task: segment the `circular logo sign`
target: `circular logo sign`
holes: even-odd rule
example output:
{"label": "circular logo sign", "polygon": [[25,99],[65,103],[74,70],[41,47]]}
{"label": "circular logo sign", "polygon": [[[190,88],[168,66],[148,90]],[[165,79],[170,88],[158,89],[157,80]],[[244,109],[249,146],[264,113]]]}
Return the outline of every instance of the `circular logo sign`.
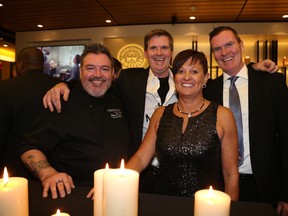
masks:
{"label": "circular logo sign", "polygon": [[122,64],[123,69],[124,68],[128,68],[143,67],[145,63],[144,51],[142,47],[140,45],[134,44],[130,44],[123,46],[118,53],[117,58]]}

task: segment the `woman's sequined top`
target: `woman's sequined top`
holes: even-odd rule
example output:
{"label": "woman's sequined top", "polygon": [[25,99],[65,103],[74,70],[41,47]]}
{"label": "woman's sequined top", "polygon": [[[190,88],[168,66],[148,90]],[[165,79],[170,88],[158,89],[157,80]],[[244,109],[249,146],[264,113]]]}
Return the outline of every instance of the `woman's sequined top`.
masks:
{"label": "woman's sequined top", "polygon": [[183,134],[182,131],[183,118],[176,116],[173,112],[173,108],[174,104],[168,105],[165,110],[161,119],[157,133],[156,152],[158,160],[160,164],[157,170],[158,177],[155,193],[178,196],[193,196],[196,191],[202,189],[207,189],[211,184],[215,190],[216,189],[223,190],[223,179],[221,165],[221,144],[216,130],[217,112],[218,104],[211,102],[207,108],[197,116],[189,118],[187,128]]}

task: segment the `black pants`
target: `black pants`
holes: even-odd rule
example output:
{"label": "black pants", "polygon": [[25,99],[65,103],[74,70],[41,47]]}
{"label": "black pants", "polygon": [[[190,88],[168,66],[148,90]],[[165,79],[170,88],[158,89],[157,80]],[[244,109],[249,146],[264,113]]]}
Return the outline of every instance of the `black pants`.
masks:
{"label": "black pants", "polygon": [[253,174],[240,174],[239,181],[239,201],[258,202],[259,202],[259,199],[256,185],[255,181],[254,176]]}
{"label": "black pants", "polygon": [[156,168],[151,165],[149,165],[146,169],[141,172],[140,177],[139,191],[142,193],[155,193],[155,186],[157,182],[157,168]]}

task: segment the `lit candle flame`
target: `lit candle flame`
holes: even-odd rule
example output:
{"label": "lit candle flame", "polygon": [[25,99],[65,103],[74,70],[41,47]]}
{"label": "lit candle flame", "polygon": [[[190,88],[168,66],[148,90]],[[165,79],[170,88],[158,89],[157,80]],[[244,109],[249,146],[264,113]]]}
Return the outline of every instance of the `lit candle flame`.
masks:
{"label": "lit candle flame", "polygon": [[209,196],[212,196],[213,194],[213,187],[211,185],[209,188],[209,193],[208,191]]}
{"label": "lit candle flame", "polygon": [[125,169],[124,163],[124,159],[122,159],[121,162],[120,169],[123,170]]}
{"label": "lit candle flame", "polygon": [[56,216],[60,216],[60,212],[61,213],[59,209],[57,209]]}
{"label": "lit candle flame", "polygon": [[107,162],[105,168],[107,170],[109,170],[109,164]]}
{"label": "lit candle flame", "polygon": [[6,186],[9,181],[9,179],[8,172],[6,167],[4,167],[4,171],[3,178],[4,186]]}
{"label": "lit candle flame", "polygon": [[122,159],[121,162],[120,166],[121,178],[123,177],[124,169],[125,171],[124,163],[124,159]]}

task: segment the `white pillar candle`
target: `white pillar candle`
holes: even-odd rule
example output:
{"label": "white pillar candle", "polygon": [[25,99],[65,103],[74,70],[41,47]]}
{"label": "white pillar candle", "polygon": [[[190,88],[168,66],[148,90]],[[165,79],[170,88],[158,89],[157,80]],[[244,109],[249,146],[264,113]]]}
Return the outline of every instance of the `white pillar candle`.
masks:
{"label": "white pillar candle", "polygon": [[60,212],[59,208],[58,210],[57,208],[56,214],[50,215],[53,216],[71,216],[69,214]]}
{"label": "white pillar candle", "polygon": [[94,174],[94,216],[102,216],[102,212],[103,204],[102,206],[103,188],[103,174],[110,169],[109,168],[109,167],[107,163],[105,169],[100,169],[95,171]]}
{"label": "white pillar candle", "polygon": [[115,169],[104,173],[103,192],[103,216],[138,216],[138,199],[139,177],[139,173],[133,170],[124,168],[124,161],[122,160],[120,169]]}
{"label": "white pillar candle", "polygon": [[19,215],[23,216],[27,216],[29,215],[28,194],[28,183],[27,179],[18,177],[10,177],[9,179],[7,169],[5,166],[4,170],[4,174],[2,179],[0,179],[0,215],[19,216]]}
{"label": "white pillar candle", "polygon": [[223,192],[215,190],[214,191],[210,185],[210,189],[206,189],[197,191],[195,194],[194,215],[195,216],[229,216],[230,214],[230,206],[231,200],[230,196]]}

